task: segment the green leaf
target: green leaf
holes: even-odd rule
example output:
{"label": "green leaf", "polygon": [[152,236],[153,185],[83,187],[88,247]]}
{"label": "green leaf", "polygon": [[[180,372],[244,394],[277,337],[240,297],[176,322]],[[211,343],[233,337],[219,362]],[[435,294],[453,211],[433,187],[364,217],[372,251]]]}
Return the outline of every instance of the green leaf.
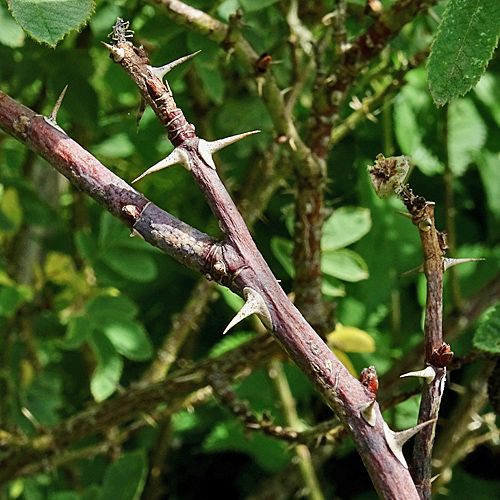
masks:
{"label": "green leaf", "polygon": [[486,195],[488,207],[497,217],[500,217],[500,158],[498,153],[493,153],[489,151],[483,151],[476,158],[478,168]]}
{"label": "green leaf", "polygon": [[144,327],[140,323],[124,318],[110,317],[106,319],[103,318],[99,328],[107,337],[111,342],[117,351],[124,356],[134,361],[143,361],[149,359],[153,352],[153,347]]}
{"label": "green leaf", "polygon": [[98,326],[101,321],[106,319],[111,316],[129,319],[133,318],[138,313],[138,306],[124,295],[110,296],[112,295],[100,295],[87,302],[86,307],[87,313]]}
{"label": "green leaf", "polygon": [[475,86],[483,74],[497,44],[500,33],[500,2],[488,0],[450,0],[443,14],[436,38],[432,45],[427,67],[430,90],[436,105],[441,106],[453,99],[468,92],[471,88]]}
{"label": "green leaf", "polygon": [[0,290],[0,316],[10,316],[14,314],[23,301],[23,296],[21,292],[15,287],[2,286]]}
{"label": "green leaf", "polygon": [[273,253],[277,259],[289,276],[293,277],[295,275],[295,271],[292,260],[291,256],[293,249],[293,242],[284,238],[280,237],[272,237],[270,246]]}
{"label": "green leaf", "polygon": [[286,451],[284,443],[261,434],[255,433],[250,441],[243,432],[241,424],[237,421],[231,420],[230,422],[217,424],[203,442],[203,449],[207,452],[217,452],[226,450],[244,452],[252,456],[261,467],[271,472],[277,472],[289,463],[290,455]]}
{"label": "green leaf", "polygon": [[260,10],[265,8],[278,2],[280,0],[238,0],[241,6],[245,12],[251,12]]}
{"label": "green leaf", "polygon": [[101,260],[114,271],[129,280],[139,282],[147,282],[153,280],[157,274],[157,267],[155,262],[151,256],[142,251],[132,250],[129,248],[117,246],[112,248],[101,256]]}
{"label": "green leaf", "polygon": [[493,353],[500,353],[500,305],[498,305],[485,314],[479,324],[473,339],[474,346],[482,350]]}
{"label": "green leaf", "polygon": [[326,274],[345,281],[354,282],[366,279],[369,277],[367,266],[363,259],[359,255],[352,251],[345,249],[340,250],[331,250],[323,253],[322,262],[322,271]]}
{"label": "green leaf", "polygon": [[73,350],[79,348],[90,336],[94,328],[93,323],[85,316],[75,316],[69,321],[65,338],[61,342],[60,346],[64,349]]}
{"label": "green leaf", "polygon": [[425,105],[425,101],[419,91],[412,88],[404,88],[399,97],[398,102],[394,109],[395,134],[402,153],[406,155],[411,155],[414,163],[421,171],[427,175],[432,175],[444,172],[444,166],[439,160],[427,147],[424,143],[423,128],[417,118],[417,114]]}
{"label": "green leaf", "polygon": [[341,207],[335,211],[329,219],[324,223],[323,235],[321,243],[323,251],[343,248],[357,241],[369,231],[371,227],[370,211],[366,208],[354,207]]}
{"label": "green leaf", "polygon": [[217,357],[232,349],[236,348],[254,337],[254,334],[251,332],[237,332],[230,335],[224,336],[218,343],[213,346],[209,352],[208,357],[213,358]]}
{"label": "green leaf", "polygon": [[89,20],[94,8],[94,2],[90,0],[10,0],[10,7],[14,16],[19,24],[37,41],[46,43],[53,47],[69,32],[73,30],[80,29]]}
{"label": "green leaf", "polygon": [[448,150],[450,169],[458,176],[464,174],[468,166],[474,159],[477,151],[481,150],[486,140],[487,130],[485,124],[473,102],[469,99],[460,99],[450,103],[448,111]]}
{"label": "green leaf", "polygon": [[493,75],[490,73],[486,73],[481,79],[477,86],[474,89],[476,94],[480,100],[486,107],[487,111],[495,121],[498,127],[500,124],[500,94],[499,81],[498,77]]}
{"label": "green leaf", "polygon": [[99,496],[99,500],[134,500],[139,499],[143,490],[145,484],[147,469],[147,461],[143,451],[135,451],[122,456],[107,468],[104,478],[103,485]]}
{"label": "green leaf", "polygon": [[96,146],[92,148],[91,152],[99,158],[101,157],[110,158],[125,158],[132,155],[135,151],[135,146],[125,133],[118,133],[106,139]]}
{"label": "green leaf", "polygon": [[81,496],[76,493],[72,491],[66,490],[67,491],[62,491],[53,493],[48,496],[46,500],[80,500]]}
{"label": "green leaf", "polygon": [[23,31],[8,12],[4,3],[0,7],[0,43],[10,47],[20,47],[24,44],[25,36]]}
{"label": "green leaf", "polygon": [[93,332],[89,338],[89,343],[97,359],[97,367],[93,373],[91,379],[91,393],[97,402],[102,401],[115,392],[123,370],[123,360],[117,353],[115,348],[109,339],[101,333]]}

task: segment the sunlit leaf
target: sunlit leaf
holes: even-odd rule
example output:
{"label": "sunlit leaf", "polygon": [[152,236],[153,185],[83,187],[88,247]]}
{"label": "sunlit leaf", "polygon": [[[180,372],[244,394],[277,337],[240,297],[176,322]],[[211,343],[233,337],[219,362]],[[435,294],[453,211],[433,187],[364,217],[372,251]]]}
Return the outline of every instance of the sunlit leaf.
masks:
{"label": "sunlit leaf", "polygon": [[371,227],[371,219],[369,209],[358,207],[342,207],[334,211],[334,212],[325,223],[323,229],[323,235],[321,243],[323,250],[329,250],[343,248],[357,241],[367,233]]}
{"label": "sunlit leaf", "polygon": [[89,339],[89,343],[96,357],[97,363],[97,367],[94,371],[91,378],[91,392],[96,401],[102,401],[114,393],[118,385],[123,369],[123,360],[118,354],[115,348],[111,342],[106,336],[100,333],[92,333]]}
{"label": "sunlit leaf", "polygon": [[119,353],[128,358],[135,361],[144,361],[151,357],[153,350],[151,342],[143,326],[137,322],[124,318],[111,317],[107,319],[103,319],[99,328],[109,339]]}
{"label": "sunlit leaf", "polygon": [[479,324],[473,339],[474,346],[479,349],[493,353],[500,353],[500,305],[498,305],[490,310],[482,319]]}
{"label": "sunlit leaf", "polygon": [[369,278],[369,275],[367,265],[361,257],[353,251],[345,249],[339,250],[332,250],[324,252],[323,253],[321,266],[323,273],[345,281],[354,282]]}
{"label": "sunlit leaf", "polygon": [[479,80],[484,73],[488,63],[497,45],[500,34],[500,2],[488,0],[450,0],[443,14],[436,38],[431,48],[431,52],[427,66],[430,91],[437,106],[441,106],[453,99],[468,92]]}
{"label": "sunlit leaf", "polygon": [[375,349],[375,342],[371,336],[366,332],[354,327],[344,326],[339,323],[337,323],[336,329],[331,333],[327,335],[328,344],[331,346],[346,352],[365,353],[373,352]]}
{"label": "sunlit leaf", "polygon": [[448,117],[448,159],[451,170],[458,176],[463,174],[470,163],[475,159],[477,152],[481,150],[486,140],[487,130],[486,125],[473,102],[466,98],[453,101],[449,104]]}

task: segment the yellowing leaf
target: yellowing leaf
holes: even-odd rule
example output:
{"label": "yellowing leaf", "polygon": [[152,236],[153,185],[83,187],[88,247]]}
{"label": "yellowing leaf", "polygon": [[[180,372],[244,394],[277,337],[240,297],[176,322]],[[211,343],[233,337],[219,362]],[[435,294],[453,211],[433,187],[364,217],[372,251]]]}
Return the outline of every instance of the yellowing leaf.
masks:
{"label": "yellowing leaf", "polygon": [[19,202],[18,191],[12,188],[7,188],[0,197],[1,198],[0,205],[0,209],[3,213],[8,219],[12,225],[12,228],[10,232],[16,232],[21,225],[23,216],[22,209]]}
{"label": "yellowing leaf", "polygon": [[344,326],[338,323],[336,329],[331,333],[327,335],[328,344],[332,349],[336,348],[346,352],[364,353],[373,352],[375,349],[375,343],[372,337],[366,332],[357,328]]}
{"label": "yellowing leaf", "polygon": [[347,355],[343,351],[333,348],[332,350],[335,355],[339,360],[347,369],[351,374],[352,375],[357,378],[357,374],[355,369],[352,363]]}
{"label": "yellowing leaf", "polygon": [[55,283],[63,285],[72,283],[76,274],[76,270],[73,261],[69,255],[57,252],[50,252],[46,259],[44,268],[45,274],[47,279]]}

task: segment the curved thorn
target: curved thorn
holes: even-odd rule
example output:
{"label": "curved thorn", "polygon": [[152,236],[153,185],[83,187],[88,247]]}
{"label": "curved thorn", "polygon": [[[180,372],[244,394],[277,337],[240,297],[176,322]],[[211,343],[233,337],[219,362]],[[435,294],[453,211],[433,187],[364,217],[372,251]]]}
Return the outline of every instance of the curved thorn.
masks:
{"label": "curved thorn", "polygon": [[68,87],[68,85],[66,85],[59,96],[51,112],[48,116],[44,117],[45,121],[61,132],[65,134],[66,133],[57,123],[57,115]]}
{"label": "curved thorn", "polygon": [[370,426],[374,427],[376,423],[376,416],[375,407],[376,399],[365,404],[360,407],[360,413],[363,418]]}
{"label": "curved thorn", "polygon": [[459,264],[475,261],[479,261],[486,260],[483,258],[466,258],[460,259],[448,258],[444,258],[444,270],[446,270],[449,268]]}
{"label": "curved thorn", "polygon": [[387,444],[396,457],[405,468],[408,468],[408,466],[402,450],[403,445],[412,437],[423,428],[432,423],[436,423],[436,419],[432,419],[405,430],[397,432],[392,431],[384,421],[383,427]]}
{"label": "curved thorn", "polygon": [[183,164],[189,171],[189,158],[187,154],[184,149],[177,147],[165,158],[156,164],[151,167],[138,177],[131,182],[134,183],[139,180],[152,173],[173,165],[176,164]]}
{"label": "curved thorn", "polygon": [[201,52],[201,49],[191,54],[180,58],[173,61],[172,62],[160,67],[150,67],[152,72],[159,80],[163,80],[163,77],[175,67],[181,64]]}
{"label": "curved thorn", "polygon": [[244,319],[255,313],[267,328],[272,328],[272,320],[268,309],[261,295],[258,292],[246,286],[243,290],[243,294],[245,298],[245,303],[240,310],[224,330],[223,335],[224,335],[233,327]]}
{"label": "curved thorn", "polygon": [[419,377],[424,378],[427,383],[430,384],[434,379],[436,375],[436,371],[433,367],[429,365],[424,370],[410,372],[400,375],[400,378],[409,377]]}

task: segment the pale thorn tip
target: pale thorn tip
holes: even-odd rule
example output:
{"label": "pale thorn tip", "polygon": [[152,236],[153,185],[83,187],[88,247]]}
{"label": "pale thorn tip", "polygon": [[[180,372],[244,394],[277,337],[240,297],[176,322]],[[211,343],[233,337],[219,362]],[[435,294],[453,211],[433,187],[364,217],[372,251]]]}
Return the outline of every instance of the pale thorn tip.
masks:
{"label": "pale thorn tip", "polygon": [[124,57],[125,53],[123,48],[108,44],[106,42],[102,42],[105,46],[110,52],[114,61],[119,62],[124,59]]}
{"label": "pale thorn tip", "polygon": [[170,166],[177,164],[183,164],[189,171],[189,157],[185,150],[177,146],[168,156],[156,164],[151,167],[138,177],[131,182],[134,183],[143,178],[151,173],[155,172]]}
{"label": "pale thorn tip", "polygon": [[57,124],[57,114],[60,108],[63,99],[67,89],[69,85],[66,85],[62,91],[55,104],[49,116],[44,116],[45,121],[61,132],[65,134],[67,133]]}
{"label": "pale thorn tip", "polygon": [[432,419],[405,430],[397,432],[392,431],[385,422],[383,423],[384,434],[389,447],[393,453],[403,466],[407,469],[408,467],[407,463],[402,450],[404,444],[423,428],[432,423],[436,423],[436,419]]}
{"label": "pale thorn tip", "polygon": [[410,372],[400,375],[400,378],[411,377],[415,377],[424,378],[427,383],[429,384],[433,381],[436,376],[436,372],[434,368],[430,365],[425,368],[425,369],[417,371]]}
{"label": "pale thorn tip", "polygon": [[150,66],[152,72],[159,80],[163,80],[163,77],[168,73],[175,67],[179,65],[188,60],[196,55],[201,52],[201,49],[189,55],[184,56],[169,63],[165,65],[160,67],[156,67]]}
{"label": "pale thorn tip", "polygon": [[360,407],[360,413],[363,418],[370,426],[374,427],[376,423],[376,415],[375,406],[376,400],[374,399],[375,400],[369,402],[365,404]]}
{"label": "pale thorn tip", "polygon": [[206,141],[203,139],[199,139],[198,147],[198,151],[203,159],[211,168],[216,169],[212,156],[213,154],[221,149],[253,134],[260,133],[260,130],[255,130],[245,133],[239,134],[214,141]]}
{"label": "pale thorn tip", "polygon": [[413,219],[412,215],[406,212],[396,211],[395,213],[400,215],[406,218]]}
{"label": "pale thorn tip", "polygon": [[476,261],[481,261],[486,259],[483,258],[464,258],[460,259],[448,258],[444,258],[444,269],[445,271],[449,268],[459,264]]}
{"label": "pale thorn tip", "polygon": [[243,288],[243,293],[245,300],[245,304],[227,326],[223,332],[224,335],[239,322],[255,313],[267,328],[272,329],[272,320],[268,309],[261,295],[258,292],[248,287]]}

